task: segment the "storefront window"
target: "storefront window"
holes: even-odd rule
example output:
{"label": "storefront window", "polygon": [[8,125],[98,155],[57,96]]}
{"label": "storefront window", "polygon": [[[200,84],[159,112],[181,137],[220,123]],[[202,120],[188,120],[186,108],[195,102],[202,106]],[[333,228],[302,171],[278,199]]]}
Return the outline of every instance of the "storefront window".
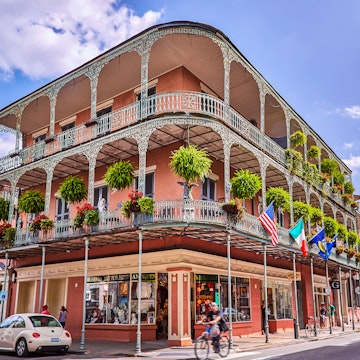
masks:
{"label": "storefront window", "polygon": [[[124,324],[137,324],[138,274],[132,274],[130,279],[130,274],[121,274],[119,275],[111,275],[88,277],[87,282],[86,313],[86,322],[92,324],[101,323]],[[155,273],[151,274],[142,274],[142,279],[141,292],[142,296],[141,301],[141,321],[145,323],[156,323],[155,304]]]}
{"label": "storefront window", "polygon": [[218,275],[203,275],[197,274],[195,278],[196,280],[196,310],[197,320],[203,320],[210,309],[211,302],[217,302],[219,305],[219,292],[214,290],[218,288]]}
{"label": "storefront window", "polygon": [[[145,323],[154,324],[155,322],[155,273],[149,273],[147,274],[142,274],[141,289],[141,323]],[[138,280],[138,274],[132,274],[131,297],[131,315],[130,324],[137,324],[138,308],[138,297],[139,293]]]}
{"label": "storefront window", "polygon": [[292,297],[292,288],[291,284],[281,283],[269,283],[267,290],[267,297],[269,313],[269,319],[289,319],[293,318]]}
{"label": "storefront window", "polygon": [[198,320],[202,319],[210,309],[210,303],[214,301],[217,303],[224,314],[226,321],[229,321],[230,314],[232,314],[232,321],[236,322],[247,321],[251,321],[250,293],[249,288],[249,279],[245,278],[233,277],[231,278],[232,286],[232,303],[229,307],[228,292],[228,276],[208,275],[202,275],[198,274],[196,277],[196,314]]}

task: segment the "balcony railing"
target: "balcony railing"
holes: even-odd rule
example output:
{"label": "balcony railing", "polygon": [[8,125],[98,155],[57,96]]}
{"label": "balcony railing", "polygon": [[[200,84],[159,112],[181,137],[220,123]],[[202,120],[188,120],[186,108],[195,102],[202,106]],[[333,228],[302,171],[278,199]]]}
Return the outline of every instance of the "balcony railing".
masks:
{"label": "balcony railing", "polygon": [[[222,226],[225,232],[230,224],[234,232],[239,232],[243,234],[248,234],[252,239],[256,238],[270,240],[269,236],[259,221],[257,216],[247,214],[239,221],[233,218],[228,218],[227,213],[223,211],[221,203],[211,201],[197,200],[163,200],[155,202],[153,214],[133,213],[131,218],[129,219],[122,215],[120,209],[103,212],[100,216],[100,223],[96,226],[78,229],[73,226],[72,220],[68,220],[56,221],[54,229],[45,233],[40,231],[34,232],[30,232],[27,228],[17,229],[16,240],[12,247],[17,248],[25,245],[38,244],[44,242],[51,242],[63,239],[70,242],[72,238],[82,236],[86,234],[96,235],[108,231],[147,225],[151,224],[152,228],[159,228],[190,224],[195,228],[198,226],[204,227],[205,226],[211,227],[216,226],[221,229]],[[278,228],[279,244],[295,250],[299,251],[297,244],[292,240],[289,234],[289,229],[282,228]],[[346,256],[336,256],[335,253],[329,258],[345,265],[349,265],[349,261],[355,265],[355,261],[347,259]],[[318,248],[309,246],[309,251],[316,256],[318,252]]]}
{"label": "balcony railing", "polygon": [[[221,120],[231,126],[243,136],[267,152],[283,164],[285,165],[285,155],[283,149],[276,144],[273,140],[268,137],[263,135],[258,129],[233,109],[229,109],[229,116],[226,115],[226,108],[223,101],[213,96],[206,94],[194,92],[175,92],[173,93],[163,93],[150,96],[147,100],[147,116],[159,115],[166,113],[180,112],[205,114]],[[83,124],[55,135],[52,142],[44,140],[34,145],[20,150],[18,154],[9,155],[0,159],[0,174],[24,164],[29,163],[63,150],[80,144],[125,127],[140,120],[140,101],[137,102],[107,114],[101,116],[94,121],[95,126],[87,126]]]}
{"label": "balcony railing", "polygon": [[[179,112],[204,114],[219,119],[231,127],[238,133],[246,139],[260,148],[284,166],[286,166],[285,150],[269,137],[261,133],[261,131],[240,114],[231,108],[227,109],[225,103],[221,100],[208,94],[184,91],[184,92],[163,93],[154,95],[148,97],[146,105],[147,116],[160,115],[166,113],[174,113]],[[55,135],[52,141],[43,141],[19,151],[19,153],[9,155],[0,159],[0,174],[15,168],[23,164],[31,163],[42,158],[58,152],[100,137],[135,123],[141,119],[141,110],[140,106],[141,102],[138,101],[134,103],[104,115],[87,123],[60,133]],[[336,202],[342,205],[341,196],[331,195],[327,188],[321,189]],[[90,127],[86,124],[92,124]],[[351,210],[350,206],[346,207]]]}

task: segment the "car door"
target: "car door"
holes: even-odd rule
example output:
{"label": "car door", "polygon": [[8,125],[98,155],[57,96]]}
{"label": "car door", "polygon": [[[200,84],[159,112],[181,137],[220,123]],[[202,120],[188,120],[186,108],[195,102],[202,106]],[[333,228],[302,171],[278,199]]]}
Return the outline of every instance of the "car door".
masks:
{"label": "car door", "polygon": [[21,316],[16,316],[15,319],[7,330],[7,336],[4,337],[5,345],[8,348],[14,348],[17,340],[19,336],[19,334],[25,330],[25,319]]}
{"label": "car door", "polygon": [[12,335],[12,326],[16,321],[18,316],[14,315],[8,318],[3,322],[0,325],[0,348],[3,349],[12,349],[12,345],[11,341]]}

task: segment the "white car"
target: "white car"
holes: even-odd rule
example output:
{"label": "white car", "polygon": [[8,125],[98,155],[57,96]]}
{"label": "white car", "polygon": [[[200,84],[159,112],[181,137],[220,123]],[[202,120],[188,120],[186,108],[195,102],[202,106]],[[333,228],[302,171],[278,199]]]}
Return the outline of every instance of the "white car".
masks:
{"label": "white car", "polygon": [[0,324],[0,350],[9,351],[15,351],[18,357],[25,357],[31,352],[55,352],[61,354],[66,353],[69,349],[72,343],[72,338],[70,333],[64,329],[57,319],[50,315],[34,313],[12,314]]}

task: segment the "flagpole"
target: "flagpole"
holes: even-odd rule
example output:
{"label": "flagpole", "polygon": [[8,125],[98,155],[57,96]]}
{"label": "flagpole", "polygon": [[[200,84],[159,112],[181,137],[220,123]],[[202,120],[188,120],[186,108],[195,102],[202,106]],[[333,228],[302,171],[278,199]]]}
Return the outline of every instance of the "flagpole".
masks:
{"label": "flagpole", "polygon": [[342,330],[344,333],[344,321],[343,314],[342,297],[342,291],[341,274],[341,266],[339,266],[339,276],[340,286],[339,290],[340,300],[340,310],[341,322]]}
{"label": "flagpole", "polygon": [[296,273],[296,255],[297,254],[293,253],[293,262],[294,280],[294,287],[295,305],[295,310],[294,329],[294,335],[295,339],[298,339],[299,337],[299,333],[298,314],[298,305],[297,292]]}
{"label": "flagpole", "polygon": [[[326,301],[326,308],[330,311],[329,322],[329,333],[332,334],[332,323],[331,318],[330,301],[330,297],[329,299],[330,294],[328,293],[327,292]],[[327,289],[331,288],[329,286],[328,267],[328,262],[326,259],[326,289]]]}
{"label": "flagpole", "polygon": [[263,245],[264,251],[264,286],[265,306],[265,342],[268,343],[269,341],[269,334],[268,315],[268,307],[267,288],[267,270],[266,251],[266,244]]}
{"label": "flagpole", "polygon": [[313,257],[311,257],[311,276],[312,292],[313,298],[314,316],[314,336],[318,336],[317,332],[316,323],[316,305],[315,300],[314,283],[313,265]]}
{"label": "flagpole", "polygon": [[353,286],[352,281],[353,281],[352,277],[352,273],[351,269],[349,269],[349,273],[350,291],[351,304],[352,312],[352,329],[355,330],[354,317],[354,307],[353,290]]}

